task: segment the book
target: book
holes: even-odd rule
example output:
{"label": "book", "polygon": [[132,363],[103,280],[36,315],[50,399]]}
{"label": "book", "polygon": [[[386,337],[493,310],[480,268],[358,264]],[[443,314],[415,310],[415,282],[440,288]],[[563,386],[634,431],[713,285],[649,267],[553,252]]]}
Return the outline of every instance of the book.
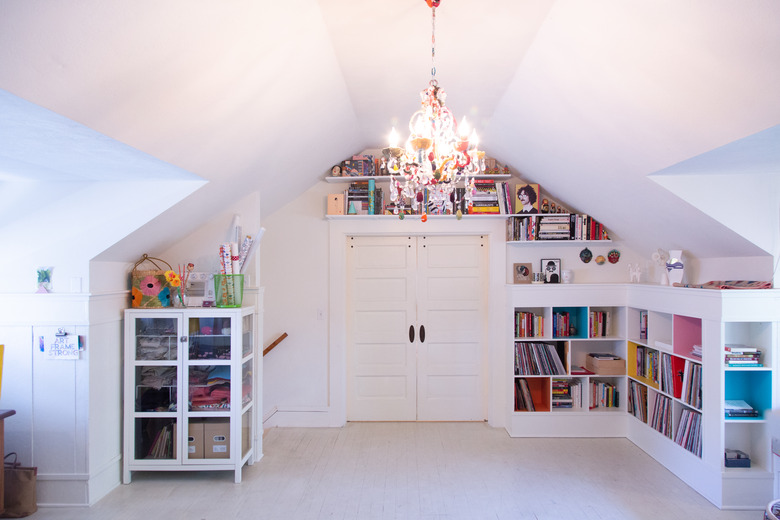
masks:
{"label": "book", "polygon": [[591,375],[594,373],[593,372],[585,368],[580,366],[572,365],[571,368],[571,372],[569,372],[573,375]]}
{"label": "book", "polygon": [[725,400],[724,407],[726,417],[758,417],[758,411],[756,410],[744,400],[733,399],[731,400]]}

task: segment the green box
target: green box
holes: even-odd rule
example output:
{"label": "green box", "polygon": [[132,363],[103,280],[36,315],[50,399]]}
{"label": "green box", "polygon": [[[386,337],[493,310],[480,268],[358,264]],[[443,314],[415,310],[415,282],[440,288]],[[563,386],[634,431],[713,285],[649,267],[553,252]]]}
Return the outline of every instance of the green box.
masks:
{"label": "green box", "polygon": [[244,274],[233,274],[229,275],[223,274],[214,274],[215,292],[215,299],[216,307],[227,308],[242,307],[244,280]]}

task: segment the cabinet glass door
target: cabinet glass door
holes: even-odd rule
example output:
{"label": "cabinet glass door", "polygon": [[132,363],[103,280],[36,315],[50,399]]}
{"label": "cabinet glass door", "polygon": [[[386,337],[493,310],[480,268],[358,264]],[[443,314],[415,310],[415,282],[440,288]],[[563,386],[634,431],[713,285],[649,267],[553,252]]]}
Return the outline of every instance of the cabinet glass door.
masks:
{"label": "cabinet glass door", "polygon": [[191,317],[189,321],[188,377],[189,391],[189,411],[220,412],[229,412],[231,405],[231,370],[230,361],[231,357],[232,323],[231,317]]}
{"label": "cabinet glass door", "polygon": [[169,460],[177,458],[177,421],[176,414],[178,406],[178,317],[136,317],[133,323],[134,331],[133,359],[134,409],[136,416],[134,420],[135,438],[134,455],[135,459],[147,459]]}

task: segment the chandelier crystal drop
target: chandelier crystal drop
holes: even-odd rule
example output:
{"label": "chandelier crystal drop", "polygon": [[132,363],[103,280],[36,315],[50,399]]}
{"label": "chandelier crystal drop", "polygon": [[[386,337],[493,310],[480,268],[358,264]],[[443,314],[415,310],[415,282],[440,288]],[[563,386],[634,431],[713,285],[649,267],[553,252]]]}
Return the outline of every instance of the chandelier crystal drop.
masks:
{"label": "chandelier crystal drop", "polygon": [[469,128],[464,117],[459,125],[451,111],[445,105],[446,95],[436,79],[435,54],[435,11],[440,1],[426,0],[432,11],[432,58],[431,79],[427,88],[421,92],[421,109],[413,114],[409,123],[409,136],[402,148],[398,146],[399,137],[394,127],[391,132],[388,147],[383,149],[383,156],[390,179],[390,200],[395,204],[394,212],[402,218],[409,199],[412,211],[422,208],[422,222],[427,221],[427,213],[446,214],[456,214],[459,218],[469,210],[474,189],[474,176],[484,171],[484,152],[478,150],[478,139],[476,133]]}

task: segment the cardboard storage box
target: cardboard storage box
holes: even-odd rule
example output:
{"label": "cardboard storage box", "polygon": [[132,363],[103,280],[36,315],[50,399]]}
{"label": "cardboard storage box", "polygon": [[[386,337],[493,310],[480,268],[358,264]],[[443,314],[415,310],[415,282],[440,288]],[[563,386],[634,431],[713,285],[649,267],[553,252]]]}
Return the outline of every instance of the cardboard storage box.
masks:
{"label": "cardboard storage box", "polygon": [[251,411],[247,411],[242,417],[241,439],[242,451],[242,457],[248,453],[251,448],[250,427],[249,421],[251,421]]}
{"label": "cardboard storage box", "polygon": [[223,458],[230,458],[230,425],[229,420],[209,420],[204,423],[204,434],[205,440],[204,451],[204,455],[206,459]]}
{"label": "cardboard storage box", "polygon": [[188,445],[187,459],[204,459],[204,424],[202,420],[190,419],[188,427]]}
{"label": "cardboard storage box", "polygon": [[626,361],[611,354],[589,354],[586,356],[585,367],[586,369],[598,375],[626,375]]}

